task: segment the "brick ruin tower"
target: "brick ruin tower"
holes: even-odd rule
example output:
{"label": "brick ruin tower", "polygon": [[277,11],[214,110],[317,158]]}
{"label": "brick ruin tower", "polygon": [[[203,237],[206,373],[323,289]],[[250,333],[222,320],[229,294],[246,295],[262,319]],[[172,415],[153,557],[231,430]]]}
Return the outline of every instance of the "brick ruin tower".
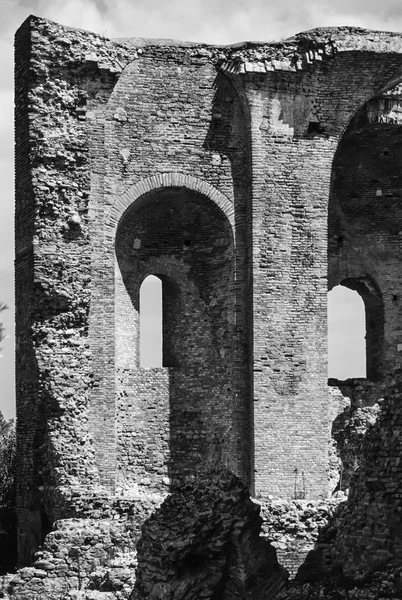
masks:
{"label": "brick ruin tower", "polygon": [[[29,17],[16,33],[16,244],[18,507],[20,562],[27,565],[55,520],[78,514],[89,498],[127,498],[134,494],[167,493],[170,483],[205,466],[221,464],[239,475],[257,497],[268,496],[319,498],[328,494],[328,448],[331,420],[327,376],[327,290],[340,283],[358,291],[365,301],[367,334],[367,388],[380,389],[400,364],[402,275],[401,176],[402,76],[401,35],[344,28],[314,30],[279,43],[246,43],[232,47],[143,39],[108,40],[96,34],[64,27],[40,18]],[[161,279],[163,299],[163,367],[140,368],[140,287],[149,274]]]}

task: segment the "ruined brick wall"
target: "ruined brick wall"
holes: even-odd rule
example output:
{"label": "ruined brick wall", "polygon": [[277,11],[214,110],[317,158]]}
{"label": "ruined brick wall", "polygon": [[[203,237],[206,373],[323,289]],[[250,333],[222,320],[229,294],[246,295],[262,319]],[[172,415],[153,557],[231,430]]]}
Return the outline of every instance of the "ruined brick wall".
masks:
{"label": "ruined brick wall", "polygon": [[[17,70],[17,170],[24,171],[17,194],[17,294],[21,295],[18,318],[20,347],[25,344],[32,355],[32,372],[26,373],[27,353],[20,352],[18,408],[20,467],[19,503],[21,548],[37,548],[48,525],[63,514],[67,487],[104,486],[110,493],[138,488],[166,490],[168,479],[206,463],[223,462],[248,482],[251,452],[249,395],[246,266],[249,262],[246,235],[246,197],[249,181],[248,139],[242,109],[232,87],[200,50],[151,44],[142,62],[137,60],[145,51],[33,18],[23,24],[16,37],[17,60],[25,71]],[[141,370],[138,358],[138,292],[143,278],[152,272],[164,280],[166,322],[171,337],[163,370]],[[25,391],[30,376],[34,389],[29,395]],[[136,238],[143,248],[135,249]]]}
{"label": "ruined brick wall", "polygon": [[[152,50],[156,55],[132,63],[122,75],[111,97],[107,144],[114,154],[107,165],[107,178],[115,184],[121,180],[121,188],[116,189],[111,217],[113,226],[121,219],[116,235],[117,266],[115,295],[116,365],[120,436],[118,451],[124,459],[118,462],[121,474],[129,468],[133,482],[160,485],[163,478],[193,470],[206,461],[223,460],[248,481],[250,457],[246,340],[246,296],[243,265],[246,261],[247,244],[244,239],[245,187],[247,183],[246,137],[242,125],[242,110],[232,88],[201,53],[161,48]],[[139,372],[138,352],[139,286],[149,273],[161,276],[164,293],[164,366],[170,370]],[[114,279],[114,245],[108,245],[102,251],[110,257],[109,278]],[[164,409],[161,405],[159,381],[165,380]],[[120,155],[125,148],[129,153],[124,165]],[[157,439],[162,434],[167,436],[158,447]],[[132,323],[132,331],[127,331],[127,322]],[[110,356],[115,352],[109,343]]]}
{"label": "ruined brick wall", "polygon": [[400,363],[401,337],[399,326],[401,315],[401,220],[400,133],[401,127],[395,118],[391,124],[384,105],[398,106],[398,89],[388,91],[386,99],[374,99],[365,104],[354,116],[338,147],[333,168],[333,181],[329,211],[329,278],[331,287],[341,282],[360,293],[364,300],[366,309],[367,374],[370,379],[377,380],[388,374]]}
{"label": "ruined brick wall", "polygon": [[[370,123],[355,137],[363,106],[376,115],[374,104],[401,79],[400,36],[345,29],[311,31],[279,44],[253,44],[224,48],[162,41],[126,40],[114,41],[32,17],[22,25],[16,36],[16,195],[17,395],[19,454],[19,508],[21,561],[27,562],[55,519],[66,518],[88,486],[102,494],[167,493],[170,481],[210,464],[221,464],[240,475],[258,497],[317,498],[327,495],[329,423],[326,355],[327,247],[329,226],[329,285],[345,281],[351,273],[368,278],[375,292],[367,300],[384,322],[384,341],[376,375],[388,378],[400,359],[397,330],[400,251],[394,222],[399,221],[398,178],[389,182],[388,169],[397,169],[397,157],[374,161],[370,143],[397,150],[396,124]],[[164,311],[163,368],[142,370],[139,363],[139,289],[149,274],[157,275],[163,283]],[[374,186],[387,194],[389,216],[383,217]],[[370,242],[370,269],[357,259]],[[365,212],[354,196],[357,187],[365,198]],[[342,248],[351,242],[346,269]],[[362,147],[364,170],[357,169]],[[375,169],[374,184],[366,175]]]}
{"label": "ruined brick wall", "polygon": [[52,530],[46,537],[44,544],[36,554],[34,565],[19,569],[15,574],[0,582],[1,591],[5,598],[25,600],[42,596],[60,600],[67,597],[102,598],[103,600],[128,598],[133,588],[136,577],[137,555],[136,546],[141,536],[141,526],[160,505],[164,497],[153,495],[112,500],[99,494],[88,494],[85,498],[85,508],[81,513],[80,518],[73,517],[56,521]]}
{"label": "ruined brick wall", "polygon": [[[328,417],[327,370],[325,359],[327,348],[327,236],[332,239],[331,221],[328,228],[328,200],[337,165],[335,157],[338,143],[350,120],[363,104],[380,90],[400,67],[400,58],[393,55],[367,52],[376,36],[360,39],[361,53],[351,50],[353,43],[345,30],[336,41],[324,32],[307,36],[313,49],[303,54],[303,45],[281,52],[275,48],[250,50],[243,65],[230,64],[229,71],[239,73],[250,109],[252,138],[253,264],[253,332],[255,483],[256,493],[269,489],[281,496],[308,496],[325,487],[327,480],[327,437],[325,421]],[[382,52],[395,47],[396,36],[378,45]]]}
{"label": "ruined brick wall", "polygon": [[400,401],[401,393],[401,368],[394,369],[393,380],[389,381],[379,404],[374,406],[371,412],[370,426],[365,436],[360,440],[361,450],[358,456],[359,466],[352,475],[349,498],[338,521],[334,562],[341,566],[344,573],[350,576],[372,573],[384,568],[386,564],[394,560],[400,562],[402,546],[401,514],[402,510],[401,495],[401,446],[402,414]]}
{"label": "ruined brick wall", "polygon": [[[30,18],[16,34],[17,63],[16,68],[16,150],[17,180],[16,232],[17,361],[18,509],[19,513],[21,561],[30,562],[29,554],[37,548],[55,515],[52,503],[46,507],[46,495],[56,486],[76,484],[91,485],[99,479],[95,469],[88,427],[88,397],[91,386],[90,354],[87,336],[90,274],[90,248],[87,219],[90,184],[88,129],[83,118],[83,110],[92,79],[98,77],[90,67],[82,77],[67,67],[76,63],[77,58],[71,40],[63,35],[63,30],[44,22],[37,29]],[[92,44],[89,36],[78,54],[82,59]]]}

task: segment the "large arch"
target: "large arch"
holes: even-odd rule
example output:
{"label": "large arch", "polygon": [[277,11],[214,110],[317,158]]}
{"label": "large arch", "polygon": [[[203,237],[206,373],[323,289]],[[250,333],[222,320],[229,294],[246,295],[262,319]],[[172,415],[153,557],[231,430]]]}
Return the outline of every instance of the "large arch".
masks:
{"label": "large arch", "polygon": [[218,206],[226,216],[233,229],[234,227],[234,207],[232,202],[216,188],[207,182],[192,176],[178,172],[170,172],[151,176],[141,180],[127,189],[125,193],[115,199],[110,208],[106,219],[109,226],[116,228],[125,211],[133,206],[133,204],[150,192],[154,192],[160,189],[173,187],[180,188],[184,188],[203,195]]}
{"label": "large arch", "polygon": [[400,359],[397,348],[398,339],[399,301],[402,292],[400,274],[402,257],[400,247],[400,236],[402,213],[400,202],[402,155],[402,87],[399,84],[378,94],[362,105],[352,118],[340,141],[333,161],[331,190],[328,215],[328,289],[340,283],[358,292],[365,303],[366,319],[367,377],[372,381],[382,379],[398,365]]}
{"label": "large arch", "polygon": [[[119,270],[116,280],[118,285],[120,275],[135,311],[139,310],[139,288],[143,280],[151,274],[161,277],[172,290],[180,288],[184,280],[196,285],[200,290],[204,300],[211,295],[210,284],[216,287],[215,293],[220,293],[225,287],[226,301],[233,297],[234,275],[234,237],[230,222],[219,205],[203,194],[191,188],[167,185],[168,178],[164,185],[143,194],[128,206],[120,218],[116,232],[115,247]],[[219,265],[216,257],[226,244],[227,249]],[[116,299],[120,293],[116,287]],[[127,203],[130,193],[125,199]],[[163,301],[166,306],[167,297]],[[217,270],[221,276],[216,276]],[[183,358],[189,356],[183,353]]]}
{"label": "large arch", "polygon": [[[115,310],[115,292],[126,290],[118,263],[116,268],[115,242],[117,229],[122,216],[133,206],[139,207],[148,193],[174,188],[199,193],[203,204],[216,207],[219,215],[226,217],[233,236],[236,271],[235,300],[237,325],[232,342],[237,349],[232,365],[235,375],[229,392],[236,400],[234,420],[237,433],[237,448],[232,454],[237,465],[243,455],[243,465],[236,471],[248,482],[251,469],[249,456],[244,456],[245,438],[249,450],[251,433],[250,418],[251,372],[248,360],[251,344],[246,324],[249,317],[249,282],[246,269],[249,263],[248,248],[248,177],[250,165],[244,145],[248,122],[243,118],[240,103],[229,83],[208,61],[202,65],[183,64],[178,72],[175,62],[167,61],[162,50],[162,60],[156,63],[150,55],[134,61],[125,68],[106,106],[103,135],[106,143],[93,174],[91,234],[96,243],[92,253],[92,279],[93,293],[90,317],[90,342],[94,360],[95,384],[91,390],[91,430],[93,434],[96,460],[102,483],[113,489],[117,462],[113,457],[116,447],[116,432],[114,426],[116,408],[124,399],[124,344],[115,342],[114,333],[119,327],[129,341],[131,349],[134,332],[130,333],[131,323],[122,323],[121,312]],[[148,262],[149,272],[163,278],[163,289],[175,288],[181,275],[175,273],[172,259],[169,268],[154,256],[154,265]],[[171,371],[159,372],[160,384],[166,391],[178,361],[171,357],[165,363]],[[143,478],[129,476],[134,486]],[[115,116],[122,114],[127,115],[126,121]],[[168,90],[166,94],[159,93],[162,88]],[[149,80],[149,68],[154,76]],[[199,86],[200,77],[205,85]],[[127,302],[132,306],[129,296]]]}
{"label": "large arch", "polygon": [[[245,457],[237,457],[233,448],[239,444],[234,433],[235,403],[234,377],[235,285],[234,240],[231,223],[219,204],[199,191],[181,186],[167,186],[168,178],[163,187],[158,179],[158,187],[143,194],[128,206],[130,193],[119,206],[123,213],[116,227],[115,327],[116,339],[117,446],[118,486],[123,488],[139,482],[157,487],[163,479],[172,480],[193,472],[204,465],[222,462],[237,472]],[[163,340],[164,368],[142,369],[139,362],[139,293],[142,282],[151,273],[163,281]]]}

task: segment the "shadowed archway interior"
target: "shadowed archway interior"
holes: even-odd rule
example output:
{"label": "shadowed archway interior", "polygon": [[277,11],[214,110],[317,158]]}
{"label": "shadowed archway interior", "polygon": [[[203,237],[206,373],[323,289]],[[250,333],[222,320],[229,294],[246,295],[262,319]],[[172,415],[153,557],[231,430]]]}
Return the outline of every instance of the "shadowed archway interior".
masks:
{"label": "shadowed archway interior", "polygon": [[[233,407],[233,343],[235,326],[234,259],[233,237],[230,223],[220,208],[202,194],[183,188],[170,187],[152,192],[139,199],[124,215],[119,225],[116,238],[116,253],[118,264],[116,279],[116,366],[120,422],[118,440],[121,481],[158,478],[165,469],[171,480],[192,472],[203,464],[222,462],[226,464],[236,460],[231,448],[234,438],[232,431]],[[139,291],[156,277],[162,290],[162,366],[143,369],[140,357],[140,316],[145,306]],[[141,431],[141,448],[131,440]]]}

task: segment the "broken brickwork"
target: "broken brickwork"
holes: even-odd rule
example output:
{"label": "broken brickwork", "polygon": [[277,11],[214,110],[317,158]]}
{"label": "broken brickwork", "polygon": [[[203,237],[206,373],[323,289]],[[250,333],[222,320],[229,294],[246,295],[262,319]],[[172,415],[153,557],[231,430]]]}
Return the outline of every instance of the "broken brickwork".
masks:
{"label": "broken brickwork", "polygon": [[138,564],[135,587],[129,600],[140,600],[152,597],[189,600],[201,597],[212,598],[216,597],[236,599],[252,598],[258,600],[273,597],[285,587],[288,575],[285,569],[279,565],[274,547],[260,535],[261,524],[260,509],[250,498],[248,490],[238,478],[223,470],[204,472],[175,490],[143,526],[141,539],[138,544]]}
{"label": "broken brickwork", "polygon": [[[340,283],[360,292],[366,304],[368,377],[380,392],[399,367],[402,348],[401,319],[400,109],[402,72],[401,35],[348,28],[314,30],[276,44],[246,43],[231,47],[142,39],[109,40],[88,32],[68,28],[31,16],[16,33],[16,238],[18,502],[20,562],[26,565],[56,520],[84,515],[88,489],[110,498],[142,494],[167,494],[170,483],[210,465],[222,465],[238,475],[260,500],[272,495],[298,500],[323,498],[329,492],[328,450],[331,414],[327,381],[327,289]],[[160,277],[163,287],[164,315],[163,367],[152,369],[139,367],[139,288],[149,274]]]}

